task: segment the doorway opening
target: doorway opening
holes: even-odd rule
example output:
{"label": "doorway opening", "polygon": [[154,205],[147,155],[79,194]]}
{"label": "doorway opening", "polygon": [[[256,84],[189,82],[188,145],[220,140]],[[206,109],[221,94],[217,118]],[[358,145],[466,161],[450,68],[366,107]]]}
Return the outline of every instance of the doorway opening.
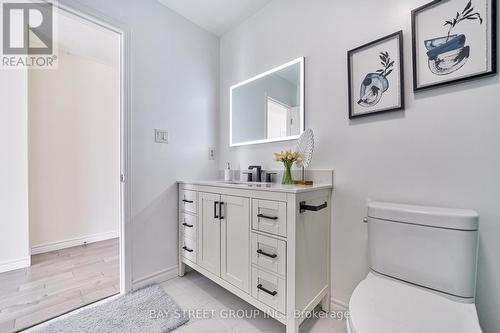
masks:
{"label": "doorway opening", "polygon": [[130,287],[130,266],[125,228],[129,213],[129,185],[125,178],[129,167],[128,127],[129,123],[127,70],[128,56],[125,46],[127,33],[97,18],[66,7],[58,6],[53,14],[58,15],[58,68],[53,70],[28,70],[26,74],[26,95],[28,108],[28,171],[29,231],[26,236],[29,241],[29,257],[22,266],[10,266],[0,270],[0,333],[22,330],[100,300],[128,291]]}

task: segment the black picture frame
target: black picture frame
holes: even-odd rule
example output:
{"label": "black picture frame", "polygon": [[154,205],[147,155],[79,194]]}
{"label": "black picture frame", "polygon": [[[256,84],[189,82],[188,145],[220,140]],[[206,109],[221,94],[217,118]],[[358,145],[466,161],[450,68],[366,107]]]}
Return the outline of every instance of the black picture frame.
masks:
{"label": "black picture frame", "polygon": [[[348,86],[349,114],[348,112],[349,119],[353,119],[378,114],[396,111],[400,111],[405,109],[405,97],[404,74],[403,34],[402,30],[396,32],[383,37],[348,51],[347,54],[348,80]],[[355,100],[353,96],[353,90],[352,83],[353,79],[352,74],[352,68],[353,64],[351,59],[353,54],[360,52],[380,43],[395,38],[398,40],[399,70],[400,104],[399,106],[360,114],[354,114],[353,103]]]}
{"label": "black picture frame", "polygon": [[415,92],[446,86],[452,85],[471,80],[479,79],[485,77],[495,75],[498,73],[497,64],[497,0],[491,0],[491,10],[489,19],[491,23],[491,42],[490,40],[491,48],[490,52],[491,62],[491,69],[487,72],[475,74],[464,77],[449,80],[449,81],[440,82],[423,86],[419,86],[418,79],[418,69],[417,40],[416,32],[417,26],[417,15],[422,12],[440,4],[448,2],[450,0],[435,0],[411,11],[412,47],[412,61],[413,83],[413,91]]}

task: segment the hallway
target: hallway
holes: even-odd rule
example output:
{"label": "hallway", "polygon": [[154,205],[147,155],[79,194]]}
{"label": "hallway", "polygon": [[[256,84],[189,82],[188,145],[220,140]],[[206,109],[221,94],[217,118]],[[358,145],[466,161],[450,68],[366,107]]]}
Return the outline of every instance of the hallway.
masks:
{"label": "hallway", "polygon": [[32,256],[32,267],[0,273],[0,333],[10,332],[28,327],[106,297],[119,293],[119,239],[115,238],[82,246],[78,246]]}

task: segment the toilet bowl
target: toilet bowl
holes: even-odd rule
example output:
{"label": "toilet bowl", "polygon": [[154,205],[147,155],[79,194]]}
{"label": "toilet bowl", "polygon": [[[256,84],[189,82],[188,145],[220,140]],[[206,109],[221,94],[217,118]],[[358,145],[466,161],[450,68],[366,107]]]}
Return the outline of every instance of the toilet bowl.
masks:
{"label": "toilet bowl", "polygon": [[349,309],[350,316],[347,324],[349,333],[482,333],[478,319],[476,309],[474,304],[455,301],[431,291],[425,289],[371,273],[357,286],[350,300]]}
{"label": "toilet bowl", "polygon": [[482,332],[479,322],[475,305],[475,295],[478,237],[478,214],[472,211],[376,202],[368,204],[368,228],[370,273],[354,290],[349,303],[350,318],[347,322],[348,333],[473,333]]}

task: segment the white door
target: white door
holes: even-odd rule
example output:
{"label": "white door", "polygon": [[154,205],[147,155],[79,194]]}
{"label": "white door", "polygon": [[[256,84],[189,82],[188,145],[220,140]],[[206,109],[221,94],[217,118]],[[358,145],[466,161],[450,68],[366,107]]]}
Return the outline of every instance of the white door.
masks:
{"label": "white door", "polygon": [[273,99],[268,96],[267,103],[267,138],[270,139],[286,137],[287,135],[287,120],[289,112],[289,108],[284,104]]}
{"label": "white door", "polygon": [[222,207],[220,216],[221,220],[221,278],[249,294],[250,273],[250,209],[250,199],[241,197],[229,196],[221,196]]}
{"label": "white door", "polygon": [[198,238],[199,245],[198,254],[198,264],[202,267],[215,275],[220,276],[221,261],[220,258],[221,224],[219,216],[220,204],[220,195],[200,192],[199,195],[198,211],[199,215]]}

